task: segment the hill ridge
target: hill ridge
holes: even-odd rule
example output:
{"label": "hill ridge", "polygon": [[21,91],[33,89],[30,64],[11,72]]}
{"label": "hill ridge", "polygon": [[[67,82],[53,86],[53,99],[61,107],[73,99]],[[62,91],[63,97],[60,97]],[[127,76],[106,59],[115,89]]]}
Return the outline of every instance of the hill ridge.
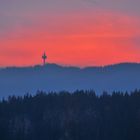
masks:
{"label": "hill ridge", "polygon": [[38,90],[51,91],[60,91],[65,90],[69,91],[80,90],[87,90],[91,89],[95,90],[98,94],[101,94],[103,90],[110,92],[114,90],[126,91],[126,90],[130,91],[139,88],[140,79],[140,64],[138,63],[121,63],[117,64],[100,67],[88,67],[82,68],[70,66],[63,66],[55,64],[48,64],[45,66],[38,65],[29,67],[9,67],[1,69],[0,70],[0,90],[1,88],[0,97],[1,97],[13,94],[18,95],[22,95],[28,92],[33,93],[34,93]]}

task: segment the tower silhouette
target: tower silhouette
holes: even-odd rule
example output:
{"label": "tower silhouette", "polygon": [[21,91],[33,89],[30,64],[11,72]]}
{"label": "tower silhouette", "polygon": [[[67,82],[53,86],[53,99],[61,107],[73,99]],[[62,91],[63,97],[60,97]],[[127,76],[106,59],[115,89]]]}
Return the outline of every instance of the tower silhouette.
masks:
{"label": "tower silhouette", "polygon": [[42,56],[43,62],[43,66],[45,66],[47,57],[46,53],[44,51],[44,54]]}

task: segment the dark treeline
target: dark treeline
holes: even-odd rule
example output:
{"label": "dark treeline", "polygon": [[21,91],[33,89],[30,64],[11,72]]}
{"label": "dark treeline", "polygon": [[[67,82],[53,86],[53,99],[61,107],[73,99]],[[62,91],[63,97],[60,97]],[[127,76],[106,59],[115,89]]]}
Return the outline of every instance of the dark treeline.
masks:
{"label": "dark treeline", "polygon": [[67,92],[53,93],[47,94],[43,92],[38,92],[34,97],[28,94],[23,97],[17,97],[13,96],[8,98],[8,100],[2,100],[0,103],[0,140],[140,140],[140,91],[137,90],[129,94],[128,93],[114,92],[110,95],[104,92],[100,97],[96,95],[94,91],[77,91],[72,94]]}

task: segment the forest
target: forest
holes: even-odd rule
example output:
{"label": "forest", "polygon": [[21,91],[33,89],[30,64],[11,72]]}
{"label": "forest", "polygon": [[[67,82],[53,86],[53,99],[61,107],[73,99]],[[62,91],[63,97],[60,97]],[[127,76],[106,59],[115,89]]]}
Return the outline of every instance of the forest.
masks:
{"label": "forest", "polygon": [[66,91],[62,91],[58,93],[54,92],[47,93],[42,91],[39,91],[34,95],[27,94],[23,96],[10,96],[6,99],[1,99],[0,104],[0,140],[140,140],[140,90],[135,90],[130,93],[126,92],[114,92],[111,94],[106,93],[108,92],[103,92],[101,96],[97,96],[95,92],[91,90],[88,91],[78,90],[76,92],[70,93]]}

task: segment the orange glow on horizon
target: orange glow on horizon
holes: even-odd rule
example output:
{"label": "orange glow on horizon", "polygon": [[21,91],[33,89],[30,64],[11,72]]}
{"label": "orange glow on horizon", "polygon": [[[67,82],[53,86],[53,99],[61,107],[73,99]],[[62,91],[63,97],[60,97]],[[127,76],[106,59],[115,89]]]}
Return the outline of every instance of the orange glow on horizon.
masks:
{"label": "orange glow on horizon", "polygon": [[[139,37],[140,33],[139,27],[140,19],[124,16],[126,15],[119,15],[115,13],[106,13],[103,17],[99,15],[87,16],[79,17],[75,17],[75,15],[68,17],[63,17],[54,23],[48,25],[49,29],[45,26],[46,22],[44,20],[38,28],[22,28],[16,27],[14,33],[9,33],[7,37],[0,39],[0,66],[12,66],[14,65],[21,66],[33,65],[42,63],[41,56],[45,49],[48,56],[48,63],[56,63],[66,65],[83,66],[104,65],[123,62],[140,62],[140,50],[137,43],[136,38]],[[54,21],[54,19],[51,20]]]}

